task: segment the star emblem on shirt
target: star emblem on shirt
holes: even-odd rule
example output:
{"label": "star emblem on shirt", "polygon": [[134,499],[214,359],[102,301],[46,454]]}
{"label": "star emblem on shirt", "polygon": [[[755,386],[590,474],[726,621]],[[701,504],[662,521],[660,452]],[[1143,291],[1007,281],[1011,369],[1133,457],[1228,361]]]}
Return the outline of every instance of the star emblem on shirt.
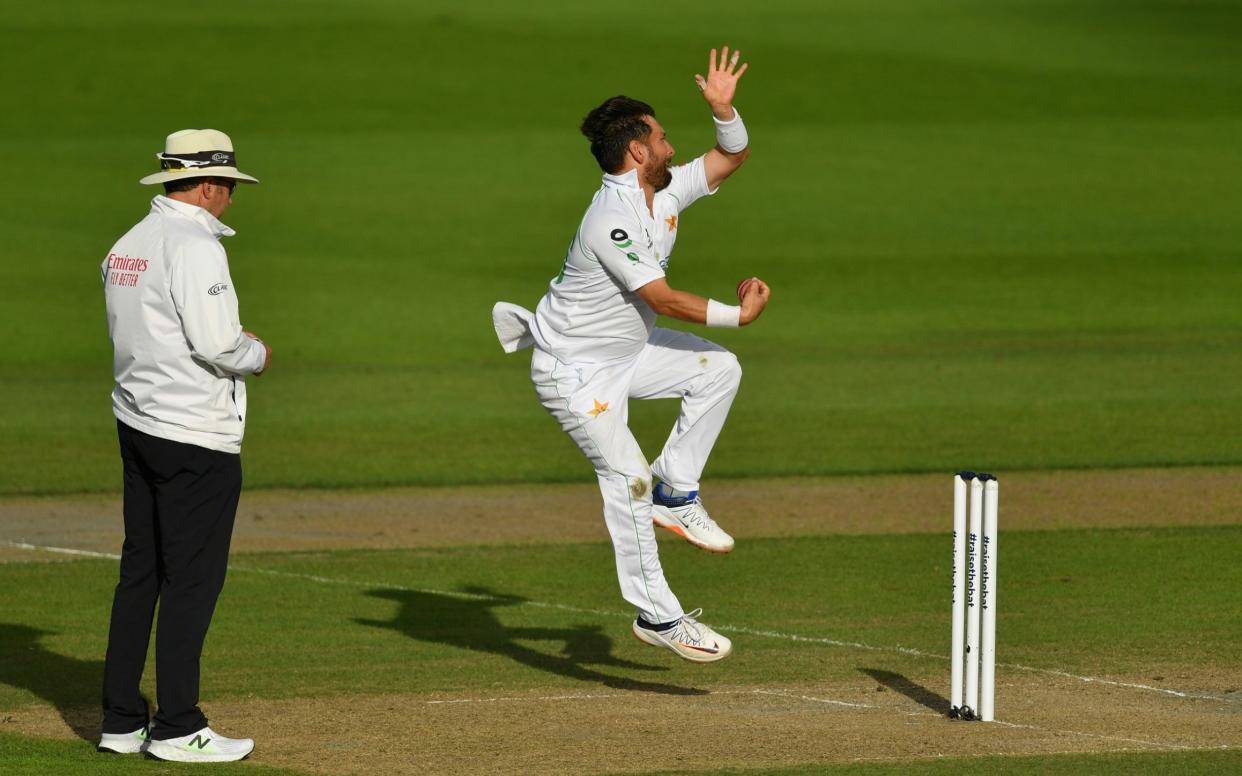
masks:
{"label": "star emblem on shirt", "polygon": [[602,403],[597,400],[594,400],[594,408],[586,413],[593,417],[597,417],[601,414],[609,409],[609,403]]}
{"label": "star emblem on shirt", "polygon": [[672,215],[666,219],[666,224],[668,225],[669,231],[674,231],[677,227],[677,215]]}

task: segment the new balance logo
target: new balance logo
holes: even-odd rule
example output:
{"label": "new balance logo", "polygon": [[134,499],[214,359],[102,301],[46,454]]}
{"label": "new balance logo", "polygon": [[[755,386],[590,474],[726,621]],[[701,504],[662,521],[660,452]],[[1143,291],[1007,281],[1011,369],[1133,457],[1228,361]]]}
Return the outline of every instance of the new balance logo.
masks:
{"label": "new balance logo", "polygon": [[204,739],[201,735],[197,735],[185,746],[190,747],[197,747],[200,751],[204,750],[212,740],[211,738]]}

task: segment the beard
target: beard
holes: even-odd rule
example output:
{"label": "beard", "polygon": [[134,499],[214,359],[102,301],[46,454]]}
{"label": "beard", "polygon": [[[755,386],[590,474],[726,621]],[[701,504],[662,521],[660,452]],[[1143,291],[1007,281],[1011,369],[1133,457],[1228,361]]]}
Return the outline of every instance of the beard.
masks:
{"label": "beard", "polygon": [[670,166],[670,160],[662,162],[657,162],[648,167],[645,167],[642,172],[644,182],[651,186],[654,191],[662,191],[670,185],[672,180],[672,176]]}

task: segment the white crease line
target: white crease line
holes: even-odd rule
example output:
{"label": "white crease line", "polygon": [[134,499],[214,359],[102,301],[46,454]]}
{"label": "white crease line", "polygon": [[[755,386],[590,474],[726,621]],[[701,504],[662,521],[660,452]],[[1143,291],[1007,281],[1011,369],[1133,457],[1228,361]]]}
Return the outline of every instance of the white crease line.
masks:
{"label": "white crease line", "polygon": [[[627,698],[634,698],[633,694],[611,693],[613,694],[570,694],[550,696],[503,696],[484,698],[443,699],[422,701],[427,705],[441,705],[483,703],[553,701],[596,700],[607,700]],[[743,690],[709,690],[696,697],[746,695],[765,695],[785,698],[798,699],[842,706],[862,708],[900,710],[895,708],[815,698],[809,696],[795,695],[788,691],[751,688]],[[929,716],[941,716],[928,712],[901,712],[913,714],[925,714]]]}
{"label": "white crease line", "polygon": [[1235,702],[1232,698],[1207,694],[1196,694],[1156,687],[1139,683],[1131,683],[1086,676],[1081,676],[1053,669],[1047,669],[1009,663],[997,663],[998,666],[1012,669],[1039,673],[1077,680],[1086,683],[1103,684],[1118,687],[1136,689],[1165,694],[1182,698],[1216,700],[1229,703]]}
{"label": "white crease line", "polygon": [[114,554],[75,549],[36,545],[20,541],[12,541],[6,540],[4,543],[9,546],[21,549],[36,551],[42,551],[60,554],[92,558],[119,560],[121,555]]}
{"label": "white crease line", "polygon": [[[929,711],[907,710],[892,706],[852,702],[801,694],[787,690],[754,688],[747,690],[731,690],[709,691],[702,697],[733,695],[760,695],[856,709],[864,709],[909,716],[941,718],[945,715]],[[1029,724],[1012,723],[998,720],[992,723],[1000,727],[1058,735],[1069,735],[1139,745],[1145,749],[1134,751],[1169,750],[1201,751],[1227,749],[1228,745],[1213,747],[1200,747],[1073,730],[1055,729]],[[622,694],[572,694],[552,696],[513,696],[476,699],[469,698],[423,701],[427,705],[483,704],[510,702],[584,701],[607,700],[630,697]]]}
{"label": "white crease line", "polygon": [[[811,637],[786,633],[751,629],[746,627],[722,625],[714,626],[718,630],[805,643],[815,643],[870,651],[889,652],[946,661],[951,659],[947,656],[904,646],[876,646],[861,642],[843,641],[820,637]],[[1018,664],[998,662],[997,666],[1076,680],[1081,682],[1142,690],[1181,698],[1211,700],[1235,704],[1235,698],[1209,694],[1198,694],[1141,684],[1073,674],[1061,670],[1040,668]]]}
{"label": "white crease line", "polygon": [[[343,579],[263,568],[230,564],[229,569],[267,575],[284,577],[353,587],[376,588],[469,600],[505,602],[511,600],[501,596],[453,591],[446,591],[406,586],[392,583]],[[551,609],[602,616],[617,617],[626,616],[616,611],[576,607],[567,605],[530,600],[516,599],[511,603],[540,608]]]}
{"label": "white crease line", "polygon": [[481,703],[492,703],[530,701],[555,701],[613,699],[627,697],[620,694],[586,694],[584,695],[568,695],[533,697],[497,697],[481,699],[473,699],[469,698],[459,699],[429,700],[422,702],[427,705],[447,705]]}
{"label": "white crease line", "polygon": [[751,629],[743,626],[724,625],[714,627],[718,630],[728,630],[749,635],[808,643],[814,643],[872,651],[892,652],[921,657],[949,660],[947,656],[930,653],[914,648],[899,646],[875,646],[863,642],[836,640],[823,637],[811,637],[772,631]]}
{"label": "white crease line", "polygon": [[1063,730],[1044,728],[1035,725],[1014,723],[996,720],[992,724],[1015,729],[1026,729],[1057,734],[1065,734],[1135,744],[1164,749],[1190,750],[1197,747],[1163,742],[1155,742],[1146,740],[1071,730]]}
{"label": "white crease line", "polygon": [[[1195,747],[1178,744],[1153,741],[1072,730],[1062,730],[1046,728],[1030,724],[1021,724],[995,720],[994,724],[1003,727],[1036,731],[1046,733],[1080,736],[1166,749],[1178,749],[1187,750]],[[921,716],[942,717],[943,715],[928,711],[912,711],[889,706],[861,703],[854,703],[837,700],[797,694],[787,691],[753,690],[755,694],[774,695],[780,697],[795,698],[810,702],[833,705],[877,710],[911,716]]]}
{"label": "white crease line", "polygon": [[[634,694],[626,694],[615,693],[611,694],[570,694],[550,696],[503,696],[487,698],[470,698],[427,700],[421,702],[427,705],[444,705],[486,703],[547,701],[604,700],[634,698]],[[717,691],[707,691],[696,697],[755,694],[761,691],[755,690],[721,690]]]}
{"label": "white crease line", "polygon": [[[392,583],[353,580],[231,564],[230,570],[249,572],[351,587],[368,587],[449,597],[466,600],[489,600],[506,601],[505,597],[452,591],[445,591],[405,586]],[[878,646],[865,643],[747,628],[742,626],[718,625],[717,630],[802,643],[811,643],[870,651],[894,653],[946,661],[950,660],[947,656],[903,646]],[[1070,679],[1082,682],[1145,691],[1185,699],[1209,700],[1232,704],[1238,699],[1212,694],[1187,692],[1141,684],[1073,674],[1065,671],[998,662],[996,666]],[[588,608],[531,600],[518,600],[513,603],[532,607],[611,617],[630,617],[617,611]],[[121,556],[114,554],[31,544],[17,541],[4,541],[8,545],[22,549],[39,550],[76,556],[117,560]]]}
{"label": "white crease line", "polygon": [[855,708],[892,710],[911,715],[923,715],[923,712],[908,712],[872,704],[848,702],[839,700],[820,698],[804,695],[796,695],[788,691],[779,691],[757,689],[750,691],[755,694],[798,699],[815,703]]}

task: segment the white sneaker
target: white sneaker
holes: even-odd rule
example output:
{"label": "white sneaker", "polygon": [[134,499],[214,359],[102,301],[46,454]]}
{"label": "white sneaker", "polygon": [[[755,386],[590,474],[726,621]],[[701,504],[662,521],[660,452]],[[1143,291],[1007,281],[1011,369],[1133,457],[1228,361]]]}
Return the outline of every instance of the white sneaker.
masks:
{"label": "white sneaker", "polygon": [[681,536],[694,545],[706,551],[718,553],[729,553],[734,547],[734,539],[722,529],[718,525],[710,516],[696,494],[693,500],[681,506],[666,506],[653,500],[653,520],[656,524]]}
{"label": "white sneaker", "polygon": [[115,734],[103,733],[96,751],[124,754],[131,754],[143,752],[149,740],[148,726],[144,726],[134,731],[123,734]]}
{"label": "white sneaker", "polygon": [[641,626],[637,620],[632,624],[632,630],[637,638],[647,644],[666,647],[685,659],[694,662],[712,662],[721,660],[731,653],[731,641],[708,626],[698,622],[695,618],[702,614],[702,608],[683,615],[676,625],[664,631],[657,631]]}
{"label": "white sneaker", "polygon": [[207,726],[193,734],[165,740],[151,740],[146,750],[147,756],[160,760],[182,762],[220,762],[241,760],[248,756],[254,748],[254,741],[250,739],[231,739],[218,735]]}

